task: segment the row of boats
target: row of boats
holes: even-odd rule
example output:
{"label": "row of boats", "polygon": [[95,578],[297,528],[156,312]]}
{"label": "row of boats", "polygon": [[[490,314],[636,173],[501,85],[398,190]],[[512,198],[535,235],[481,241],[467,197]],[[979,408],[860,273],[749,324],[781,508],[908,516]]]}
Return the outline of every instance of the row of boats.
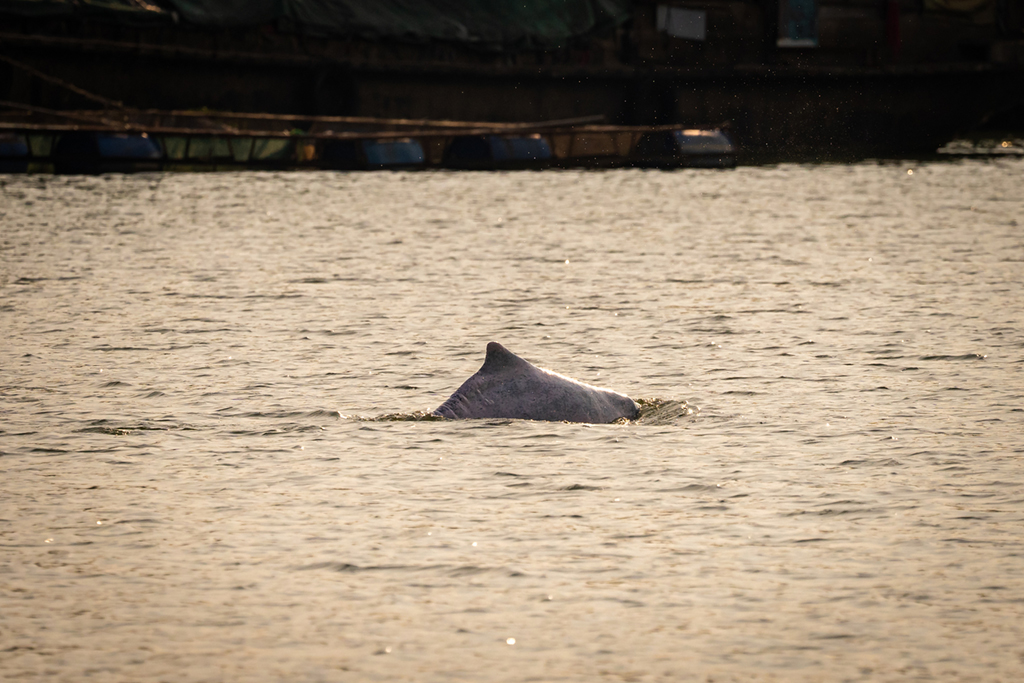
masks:
{"label": "row of boats", "polygon": [[139,112],[116,119],[85,113],[39,111],[35,108],[19,118],[0,118],[0,173],[50,172],[80,174],[166,170],[257,169],[403,170],[437,168],[472,170],[627,167],[671,168],[686,167],[727,167],[735,165],[736,150],[727,133],[720,129],[691,129],[678,126],[611,126],[581,120],[518,124],[327,117],[312,117],[206,112]]}

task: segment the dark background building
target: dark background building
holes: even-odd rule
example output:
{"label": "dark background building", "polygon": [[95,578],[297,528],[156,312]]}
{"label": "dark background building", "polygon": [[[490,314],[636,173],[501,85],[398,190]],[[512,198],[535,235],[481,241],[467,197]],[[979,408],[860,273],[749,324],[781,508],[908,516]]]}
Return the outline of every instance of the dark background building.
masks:
{"label": "dark background building", "polygon": [[654,2],[619,0],[441,0],[364,2],[341,0],[0,0],[0,79],[0,100],[56,109],[84,109],[97,104],[39,75],[44,74],[132,107],[488,121],[539,121],[600,114],[610,123],[727,126],[746,158],[833,158],[930,152],[957,134],[982,125],[1024,129],[1024,3],[1020,0],[669,0]]}

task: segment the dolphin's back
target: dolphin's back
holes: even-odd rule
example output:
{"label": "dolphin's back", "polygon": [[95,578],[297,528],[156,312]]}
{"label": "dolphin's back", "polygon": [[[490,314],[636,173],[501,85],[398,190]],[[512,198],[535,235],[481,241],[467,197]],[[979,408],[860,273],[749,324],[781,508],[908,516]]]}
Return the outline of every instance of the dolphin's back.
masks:
{"label": "dolphin's back", "polygon": [[537,367],[509,351],[496,341],[487,345],[486,359],[481,369],[458,388],[448,400],[435,410],[433,414],[454,419],[479,418],[500,418],[597,423],[612,422],[623,417],[633,419],[640,413],[637,404],[628,397],[613,391],[592,386]]}

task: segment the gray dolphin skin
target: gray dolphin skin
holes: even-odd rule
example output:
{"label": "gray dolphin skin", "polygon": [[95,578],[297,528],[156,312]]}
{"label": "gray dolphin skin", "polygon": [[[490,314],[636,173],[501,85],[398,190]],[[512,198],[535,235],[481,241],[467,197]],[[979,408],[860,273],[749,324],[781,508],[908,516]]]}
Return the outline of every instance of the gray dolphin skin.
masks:
{"label": "gray dolphin skin", "polygon": [[486,346],[486,356],[483,366],[454,392],[449,399],[434,411],[434,415],[452,419],[489,418],[501,418],[588,423],[609,423],[621,418],[635,419],[639,414],[639,406],[630,398],[620,393],[592,386],[535,366],[509,351],[499,343],[491,342]]}

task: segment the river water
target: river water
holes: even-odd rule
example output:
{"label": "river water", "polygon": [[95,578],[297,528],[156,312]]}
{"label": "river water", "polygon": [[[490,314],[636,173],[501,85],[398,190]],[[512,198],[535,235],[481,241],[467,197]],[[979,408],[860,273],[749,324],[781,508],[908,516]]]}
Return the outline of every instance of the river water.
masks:
{"label": "river water", "polygon": [[[92,177],[8,176],[0,181],[0,675],[4,680],[117,681],[1015,681],[1024,670],[1024,159],[1000,159],[677,171],[166,174]],[[614,425],[420,419],[478,369],[491,340],[544,367],[647,400],[641,420]]]}

